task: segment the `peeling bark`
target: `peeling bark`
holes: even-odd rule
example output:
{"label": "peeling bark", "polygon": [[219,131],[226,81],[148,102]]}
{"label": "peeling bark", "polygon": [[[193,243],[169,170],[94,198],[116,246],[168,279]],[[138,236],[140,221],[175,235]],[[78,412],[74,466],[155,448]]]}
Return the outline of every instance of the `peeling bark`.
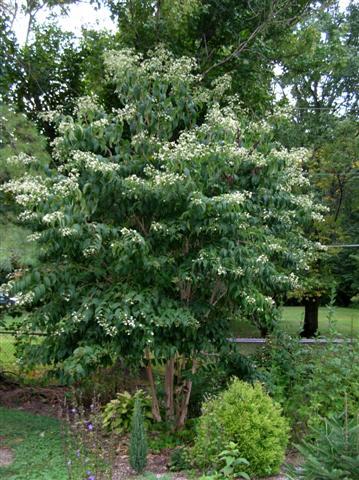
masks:
{"label": "peeling bark", "polygon": [[[187,418],[188,412],[188,408],[192,387],[192,380],[186,380],[184,384],[183,391],[183,396],[177,420],[176,427],[177,429],[181,429],[184,425]],[[196,371],[196,369],[197,365],[195,360],[193,360],[192,368],[191,373],[192,371],[192,376]]]}
{"label": "peeling bark", "polygon": [[148,361],[148,365],[146,367],[147,376],[149,381],[151,393],[152,405],[152,415],[155,421],[157,422],[161,422],[162,420],[160,412],[159,404],[155,386],[152,368],[150,361]]}
{"label": "peeling bark", "polygon": [[173,422],[174,418],[174,375],[175,361],[174,357],[168,360],[166,365],[165,380],[166,405],[166,418],[168,422]]}

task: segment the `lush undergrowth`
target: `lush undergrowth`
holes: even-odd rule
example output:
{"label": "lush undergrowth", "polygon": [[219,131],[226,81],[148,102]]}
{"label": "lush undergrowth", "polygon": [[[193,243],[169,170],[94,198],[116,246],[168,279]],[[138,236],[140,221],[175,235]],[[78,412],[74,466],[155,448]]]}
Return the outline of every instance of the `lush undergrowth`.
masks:
{"label": "lush undergrowth", "polygon": [[59,422],[53,418],[38,415],[34,415],[26,412],[0,407],[0,446],[10,448],[14,455],[14,460],[11,465],[4,467],[0,467],[0,479],[5,480],[63,480],[67,479],[66,463],[64,457]]}

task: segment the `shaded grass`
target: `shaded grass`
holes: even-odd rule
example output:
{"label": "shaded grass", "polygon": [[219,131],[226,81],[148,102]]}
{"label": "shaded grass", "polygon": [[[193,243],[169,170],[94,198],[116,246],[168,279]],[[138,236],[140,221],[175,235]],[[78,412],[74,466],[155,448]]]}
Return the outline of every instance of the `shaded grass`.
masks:
{"label": "shaded grass", "polygon": [[0,478],[3,480],[63,480],[67,479],[67,474],[60,430],[60,424],[58,420],[53,418],[38,415],[34,415],[26,412],[0,407],[0,446],[11,448],[14,455],[14,460],[11,465],[4,467],[0,467]]}

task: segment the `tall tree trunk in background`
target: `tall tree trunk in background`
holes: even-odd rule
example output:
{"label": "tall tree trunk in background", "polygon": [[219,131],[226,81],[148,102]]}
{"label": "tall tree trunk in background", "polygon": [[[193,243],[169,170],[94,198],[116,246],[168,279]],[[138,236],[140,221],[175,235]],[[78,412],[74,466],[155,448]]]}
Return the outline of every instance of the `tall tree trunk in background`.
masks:
{"label": "tall tree trunk in background", "polygon": [[317,333],[318,329],[318,324],[319,302],[319,297],[312,297],[305,299],[304,303],[305,309],[305,313],[303,329],[300,336],[307,338],[313,337]]}

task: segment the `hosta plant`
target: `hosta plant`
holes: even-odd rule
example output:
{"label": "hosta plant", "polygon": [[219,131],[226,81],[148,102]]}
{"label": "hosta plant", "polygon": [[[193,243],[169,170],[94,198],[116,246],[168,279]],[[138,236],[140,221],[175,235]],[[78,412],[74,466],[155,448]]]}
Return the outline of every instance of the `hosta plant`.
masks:
{"label": "hosta plant", "polygon": [[145,422],[149,423],[152,419],[150,398],[142,390],[138,390],[134,395],[126,391],[117,394],[116,398],[112,400],[104,407],[103,414],[103,425],[108,431],[112,431],[118,434],[121,434],[129,432],[131,425],[131,421],[133,414],[136,400],[141,400],[141,406],[142,414],[144,417]]}

